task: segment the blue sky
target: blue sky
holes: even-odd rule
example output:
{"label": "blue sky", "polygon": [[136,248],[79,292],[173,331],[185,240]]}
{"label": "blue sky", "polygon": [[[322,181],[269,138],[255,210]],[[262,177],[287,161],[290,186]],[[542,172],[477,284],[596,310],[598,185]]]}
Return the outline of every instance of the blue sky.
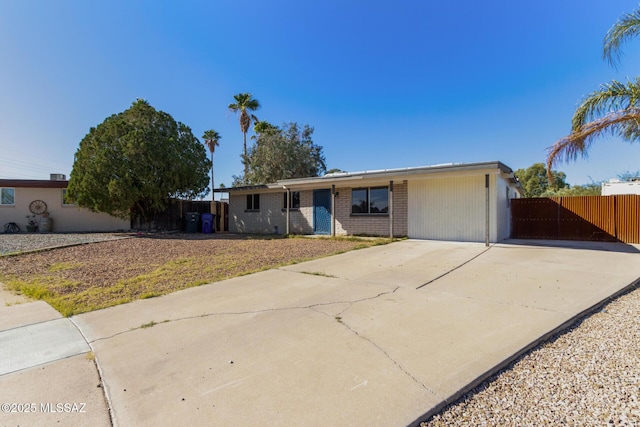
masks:
{"label": "blue sky", "polygon": [[[529,3],[510,0],[427,1],[327,0],[320,2],[292,1],[166,1],[0,0],[0,178],[48,179],[50,173],[71,174],[75,150],[88,131],[109,116],[125,110],[139,97],[189,126],[198,138],[211,127],[223,135],[215,155],[215,182],[231,185],[233,175],[241,174],[242,137],[237,117],[226,109],[236,93],[249,92],[263,104],[256,116],[275,124],[293,121],[315,127],[314,141],[323,147],[328,167],[356,171],[418,166],[454,162],[502,161],[515,170],[545,160],[546,148],[569,132],[572,113],[583,97],[611,79],[625,80],[640,74],[640,39],[625,44],[622,64],[616,71],[601,60],[602,39],[609,27],[624,13],[638,7],[638,1],[608,0],[541,0]],[[572,185],[615,178],[620,172],[640,170],[640,146],[609,138],[596,141],[587,160],[558,165]]]}

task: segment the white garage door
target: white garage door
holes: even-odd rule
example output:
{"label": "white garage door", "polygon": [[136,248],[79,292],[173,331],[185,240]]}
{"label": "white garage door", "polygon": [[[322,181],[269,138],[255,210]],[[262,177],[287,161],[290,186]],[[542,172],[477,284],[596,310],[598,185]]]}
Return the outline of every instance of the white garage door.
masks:
{"label": "white garage door", "polygon": [[485,176],[473,176],[446,178],[438,178],[409,181],[408,194],[408,234],[410,238],[459,241],[470,241],[483,242],[485,238],[486,211],[485,194]]}

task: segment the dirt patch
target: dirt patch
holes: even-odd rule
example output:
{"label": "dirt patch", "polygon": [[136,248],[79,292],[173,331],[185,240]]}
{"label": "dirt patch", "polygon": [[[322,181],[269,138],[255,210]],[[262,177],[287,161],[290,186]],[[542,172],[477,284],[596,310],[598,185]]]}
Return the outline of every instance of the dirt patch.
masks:
{"label": "dirt patch", "polygon": [[128,239],[102,242],[57,249],[11,257],[0,258],[0,279],[8,288],[32,297],[45,300],[65,315],[77,314],[126,302],[136,299],[152,297],[199,285],[282,265],[289,264],[387,242],[390,240],[283,238],[266,238],[235,235],[201,235],[177,234],[173,235],[147,235]]}

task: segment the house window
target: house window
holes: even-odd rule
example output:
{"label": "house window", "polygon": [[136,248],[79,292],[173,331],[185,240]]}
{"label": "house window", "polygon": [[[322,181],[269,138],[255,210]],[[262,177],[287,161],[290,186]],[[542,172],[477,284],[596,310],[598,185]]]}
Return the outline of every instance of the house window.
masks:
{"label": "house window", "polygon": [[62,189],[62,204],[64,205],[71,206],[75,205],[75,204],[74,200],[70,197],[69,197],[67,193],[67,189]]}
{"label": "house window", "polygon": [[13,188],[0,188],[0,205],[15,205],[15,189]]}
{"label": "house window", "polygon": [[260,207],[260,195],[258,194],[250,194],[246,196],[246,210],[249,211],[259,211]]}
{"label": "house window", "polygon": [[352,214],[388,214],[388,209],[389,205],[388,196],[389,192],[387,187],[373,187],[369,188],[358,188],[352,189]]}
{"label": "house window", "polygon": [[283,209],[287,209],[287,194],[290,194],[289,206],[291,210],[296,210],[300,209],[300,192],[295,191],[287,193],[284,193],[283,202]]}

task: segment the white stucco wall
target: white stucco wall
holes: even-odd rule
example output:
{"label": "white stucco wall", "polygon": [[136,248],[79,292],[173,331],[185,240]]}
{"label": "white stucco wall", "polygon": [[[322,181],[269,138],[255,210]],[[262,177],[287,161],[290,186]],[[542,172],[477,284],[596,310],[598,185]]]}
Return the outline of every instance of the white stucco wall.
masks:
{"label": "white stucco wall", "polygon": [[[72,205],[64,205],[62,199],[63,188],[29,188],[15,187],[15,204],[10,206],[0,206],[0,226],[8,222],[14,222],[18,224],[22,231],[26,231],[26,226],[29,220],[26,215],[31,215],[29,204],[35,200],[41,200],[45,202],[53,225],[52,232],[96,232],[125,231],[130,229],[130,221],[114,217],[105,213],[98,213]],[[40,217],[35,218],[39,221]]]}

